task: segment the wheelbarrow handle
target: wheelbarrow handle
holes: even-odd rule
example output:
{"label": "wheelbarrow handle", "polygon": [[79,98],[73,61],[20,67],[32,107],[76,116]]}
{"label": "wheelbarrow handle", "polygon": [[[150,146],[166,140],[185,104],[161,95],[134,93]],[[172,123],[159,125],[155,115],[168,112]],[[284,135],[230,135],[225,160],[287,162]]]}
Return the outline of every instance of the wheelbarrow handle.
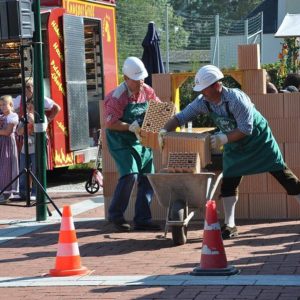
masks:
{"label": "wheelbarrow handle", "polygon": [[212,184],[211,186],[211,181],[209,184],[208,182],[207,200],[211,200],[213,197],[218,186],[220,182],[223,177],[223,173],[220,173],[217,178]]}

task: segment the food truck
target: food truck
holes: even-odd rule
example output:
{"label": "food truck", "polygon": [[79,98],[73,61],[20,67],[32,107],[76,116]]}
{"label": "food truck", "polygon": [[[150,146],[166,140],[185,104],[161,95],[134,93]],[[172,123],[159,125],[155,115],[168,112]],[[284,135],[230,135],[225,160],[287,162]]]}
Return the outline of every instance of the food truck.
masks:
{"label": "food truck", "polygon": [[[41,18],[43,49],[44,83],[44,94],[60,105],[61,110],[49,127],[48,131],[50,147],[48,153],[48,169],[58,168],[91,161],[96,158],[97,152],[98,133],[100,128],[100,101],[104,99],[105,94],[117,86],[118,82],[118,72],[116,34],[116,6],[115,1],[59,0],[41,0]],[[1,94],[10,94],[14,96],[21,94],[20,45],[25,41],[10,42],[1,42],[0,63],[0,88]],[[32,47],[27,47],[25,53],[26,76],[33,76]]]}

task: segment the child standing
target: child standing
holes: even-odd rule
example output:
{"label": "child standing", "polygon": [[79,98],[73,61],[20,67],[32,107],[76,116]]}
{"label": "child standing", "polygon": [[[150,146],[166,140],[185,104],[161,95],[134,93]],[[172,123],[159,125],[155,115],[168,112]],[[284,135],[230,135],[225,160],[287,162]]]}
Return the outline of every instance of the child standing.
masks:
{"label": "child standing", "polygon": [[[0,118],[0,167],[1,165],[0,174],[0,191],[2,191],[11,181],[17,177],[19,172],[18,163],[18,155],[15,137],[15,132],[17,124],[19,119],[17,114],[13,112],[13,101],[12,96],[6,95],[1,97],[0,98],[0,109],[1,113]],[[18,179],[9,186],[6,189],[0,196],[0,203],[4,203],[11,197],[13,192],[17,192],[18,188]]]}

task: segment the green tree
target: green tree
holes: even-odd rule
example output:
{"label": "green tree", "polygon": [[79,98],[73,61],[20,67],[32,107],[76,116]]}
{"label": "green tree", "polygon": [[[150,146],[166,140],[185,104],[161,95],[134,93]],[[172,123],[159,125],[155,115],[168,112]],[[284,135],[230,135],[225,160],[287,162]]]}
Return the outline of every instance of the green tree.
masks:
{"label": "green tree", "polygon": [[169,6],[166,0],[153,0],[143,1],[141,6],[141,0],[119,0],[117,3],[117,28],[118,44],[119,66],[121,66],[125,58],[131,55],[136,56],[141,58],[143,50],[142,43],[147,31],[149,22],[154,21],[159,34],[161,43],[160,43],[162,55],[165,52],[166,46],[166,10],[168,5],[169,30],[169,38],[170,48],[175,49],[179,48],[180,49],[184,48],[188,42],[188,33],[184,30],[182,17],[175,15],[173,8]]}
{"label": "green tree", "polygon": [[177,14],[185,18],[184,26],[187,30],[191,30],[188,47],[190,49],[210,49],[210,37],[215,33],[215,27],[214,16],[219,14],[220,20],[220,35],[230,33],[237,34],[241,34],[241,32],[235,32],[240,29],[243,24],[242,18],[243,19],[258,5],[263,1],[261,0],[245,0],[241,1],[235,0],[189,0],[185,1],[177,0],[169,0],[170,6],[171,4]]}
{"label": "green tree", "polygon": [[190,13],[191,15],[198,14],[205,16],[208,15],[214,15],[218,14],[222,17],[237,20],[243,19],[248,14],[256,7],[264,1],[262,0],[242,0],[244,1],[236,0],[189,0],[185,1],[179,0],[169,0],[169,2],[173,7],[176,12],[180,15]]}

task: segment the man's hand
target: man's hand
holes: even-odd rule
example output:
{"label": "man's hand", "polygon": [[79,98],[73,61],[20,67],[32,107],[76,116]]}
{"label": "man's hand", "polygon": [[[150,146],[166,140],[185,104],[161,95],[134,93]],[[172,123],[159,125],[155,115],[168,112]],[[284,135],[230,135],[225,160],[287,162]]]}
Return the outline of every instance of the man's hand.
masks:
{"label": "man's hand", "polygon": [[216,133],[218,134],[211,135],[210,138],[210,144],[212,149],[215,149],[220,150],[221,146],[227,143],[228,141],[227,135],[222,133]]}
{"label": "man's hand", "polygon": [[130,124],[128,129],[135,134],[139,141],[141,142],[142,138],[141,140],[140,132],[141,130],[140,125],[139,125],[137,120],[136,120],[131,124]]}
{"label": "man's hand", "polygon": [[131,124],[129,126],[129,131],[130,131],[136,134],[137,133],[139,134],[140,133],[140,129],[141,129],[139,125],[137,120],[136,120]]}
{"label": "man's hand", "polygon": [[158,134],[158,141],[160,150],[162,151],[164,146],[164,136],[166,135],[167,131],[166,129],[161,129]]}

